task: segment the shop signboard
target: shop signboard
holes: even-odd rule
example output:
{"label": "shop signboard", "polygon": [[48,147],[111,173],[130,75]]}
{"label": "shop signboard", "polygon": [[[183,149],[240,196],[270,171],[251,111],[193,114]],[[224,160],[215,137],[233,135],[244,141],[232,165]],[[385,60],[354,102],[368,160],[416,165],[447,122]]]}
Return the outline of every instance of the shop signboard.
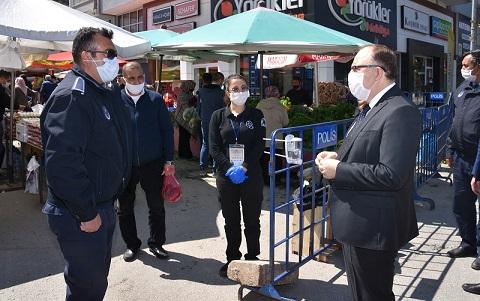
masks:
{"label": "shop signboard", "polygon": [[457,17],[458,22],[457,31],[458,29],[457,36],[457,47],[458,55],[462,56],[465,53],[470,51],[470,47],[471,25],[471,19],[461,14],[458,14],[458,19]]}
{"label": "shop signboard", "polygon": [[314,131],[315,143],[314,147],[316,150],[328,147],[337,145],[337,126],[338,125],[335,124],[331,125],[327,125],[314,127]]}
{"label": "shop signboard", "polygon": [[402,6],[401,24],[403,29],[414,31],[421,33],[428,34],[430,33],[429,20],[429,16],[425,13],[411,8],[406,6]]}
{"label": "shop signboard", "polygon": [[183,19],[186,18],[199,15],[199,0],[190,0],[192,1],[181,2],[183,3],[176,4],[174,8],[175,16],[175,20]]}
{"label": "shop signboard", "polygon": [[211,10],[212,22],[240,13],[251,10],[257,7],[260,1],[265,2],[266,7],[278,11],[288,13],[288,14],[303,15],[306,8],[306,3],[311,1],[305,0],[211,0]]}
{"label": "shop signboard", "polygon": [[173,31],[177,33],[183,33],[192,30],[196,28],[196,22],[189,22],[187,23],[179,24],[171,26],[168,26],[167,29]]}
{"label": "shop signboard", "polygon": [[152,16],[153,24],[159,24],[173,21],[172,6],[166,6],[168,7],[163,7],[155,10],[153,11]]}
{"label": "shop signboard", "polygon": [[447,41],[448,41],[448,34],[451,29],[452,25],[452,23],[446,20],[433,16],[430,17],[431,23],[431,33],[430,31],[431,36]]}
{"label": "shop signboard", "polygon": [[[334,61],[338,62],[345,63],[353,59],[353,55],[342,55],[344,54],[336,55],[312,55],[308,54],[302,55],[294,55],[277,54],[273,55],[263,55],[263,69],[273,69],[282,68],[287,66],[298,65],[304,64],[312,62],[319,62]],[[260,60],[257,60],[256,64],[256,68],[260,70]]]}
{"label": "shop signboard", "polygon": [[378,43],[386,45],[396,50],[397,36],[397,28],[396,24],[397,16],[397,8],[396,1],[386,0],[379,0],[375,1],[367,0],[324,0],[320,1],[315,1],[315,22],[322,25],[350,35],[373,43]]}

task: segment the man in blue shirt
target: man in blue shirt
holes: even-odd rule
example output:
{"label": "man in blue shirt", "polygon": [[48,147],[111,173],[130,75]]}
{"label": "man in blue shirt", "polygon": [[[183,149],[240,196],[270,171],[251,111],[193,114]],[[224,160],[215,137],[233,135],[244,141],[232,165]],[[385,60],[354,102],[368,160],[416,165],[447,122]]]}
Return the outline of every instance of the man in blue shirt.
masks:
{"label": "man in blue shirt", "polygon": [[168,257],[168,253],[163,247],[166,240],[165,233],[165,210],[161,192],[164,175],[172,175],[176,172],[173,164],[174,148],[172,123],[166,106],[160,94],[145,88],[145,76],[142,67],[136,62],[129,62],[123,68],[123,76],[125,80],[125,88],[121,92],[122,100],[130,115],[130,121],[133,127],[133,163],[130,180],[125,191],[119,198],[119,208],[118,213],[120,230],[127,247],[123,257],[127,263],[135,260],[141,245],[141,241],[138,237],[134,212],[134,206],[136,187],[139,182],[144,191],[149,209],[149,216],[150,236],[148,240],[149,249],[157,258],[164,259]]}

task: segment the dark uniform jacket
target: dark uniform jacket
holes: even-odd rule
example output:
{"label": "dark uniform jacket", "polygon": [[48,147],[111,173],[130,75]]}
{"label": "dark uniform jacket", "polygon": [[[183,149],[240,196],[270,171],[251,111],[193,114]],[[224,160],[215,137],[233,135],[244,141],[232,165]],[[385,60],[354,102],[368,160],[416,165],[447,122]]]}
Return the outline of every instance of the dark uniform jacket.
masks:
{"label": "dark uniform jacket", "polygon": [[173,128],[169,113],[163,100],[161,95],[153,91],[146,89],[144,93],[135,104],[131,97],[127,95],[125,89],[122,89],[121,94],[123,102],[129,114],[130,121],[133,126],[133,166],[141,166],[147,163],[155,161],[159,161],[160,164],[166,161],[172,161],[174,156],[174,151]]}
{"label": "dark uniform jacket", "polygon": [[457,89],[453,96],[455,108],[453,123],[447,142],[447,156],[457,155],[463,158],[464,160],[473,164],[476,156],[480,137],[480,86],[478,83],[469,81],[464,81]]}
{"label": "dark uniform jacket", "polygon": [[47,102],[41,115],[41,125],[45,164],[49,190],[49,194],[47,202],[59,207],[65,207],[80,221],[89,221],[97,215],[96,207],[112,203],[121,192],[128,181],[131,165],[132,156],[131,147],[131,126],[118,89],[111,90],[99,84],[75,65],[72,70],[59,85]]}
{"label": "dark uniform jacket", "polygon": [[[214,112],[210,121],[209,142],[209,151],[218,166],[218,171],[220,176],[224,177],[228,169],[233,165],[230,161],[229,156],[229,144],[236,144],[236,138],[235,131],[237,132],[238,144],[243,144],[244,148],[245,160],[243,166],[247,167],[247,176],[252,177],[258,176],[261,177],[261,170],[260,161],[264,148],[264,139],[266,132],[266,126],[262,111],[254,108],[246,107],[244,111],[236,117],[231,113],[229,105]],[[232,122],[235,129],[232,128]]]}
{"label": "dark uniform jacket", "polygon": [[352,128],[338,152],[338,158],[340,162],[337,167],[335,179],[332,183],[333,193],[333,200],[331,204],[331,216],[333,233],[336,239],[343,243],[362,248],[377,250],[398,250],[411,239],[418,235],[418,230],[415,210],[412,196],[413,192],[415,163],[422,125],[421,116],[416,106],[403,97],[398,86],[394,86],[380,98],[376,106],[371,109],[363,121]]}

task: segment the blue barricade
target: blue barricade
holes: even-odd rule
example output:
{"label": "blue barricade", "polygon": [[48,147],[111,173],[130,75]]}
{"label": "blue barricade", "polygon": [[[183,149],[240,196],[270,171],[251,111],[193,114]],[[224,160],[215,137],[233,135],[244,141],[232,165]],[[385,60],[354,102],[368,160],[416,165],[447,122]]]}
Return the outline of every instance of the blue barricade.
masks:
{"label": "blue barricade", "polygon": [[[273,132],[271,138],[269,169],[270,183],[270,223],[269,260],[271,276],[269,284],[257,290],[257,292],[278,300],[290,300],[281,296],[273,286],[310,260],[324,253],[332,244],[332,236],[329,229],[329,214],[328,205],[330,186],[322,181],[314,161],[318,153],[324,150],[336,150],[338,144],[345,136],[348,126],[352,123],[353,119],[280,129]],[[285,161],[283,166],[276,166],[275,156],[285,157],[283,149],[278,147],[276,142],[284,142],[283,137],[289,134],[302,138],[303,146],[301,154],[303,164],[289,164]],[[278,272],[273,268],[275,262],[281,262],[284,272]],[[284,192],[275,189],[277,182],[283,179],[282,184],[285,188]]]}
{"label": "blue barricade", "polygon": [[[442,178],[451,183],[450,177],[443,177],[438,174],[440,163],[445,159],[447,138],[451,125],[453,117],[453,110],[450,99],[452,95],[448,95],[447,103],[437,107],[431,107],[419,108],[422,114],[423,126],[423,132],[420,140],[419,149],[417,154],[416,169],[415,174],[416,188],[420,187],[431,178]],[[435,205],[434,201],[428,198],[424,198],[420,196],[415,192],[414,196],[415,200],[420,206],[424,202],[428,204],[430,210],[434,209]]]}

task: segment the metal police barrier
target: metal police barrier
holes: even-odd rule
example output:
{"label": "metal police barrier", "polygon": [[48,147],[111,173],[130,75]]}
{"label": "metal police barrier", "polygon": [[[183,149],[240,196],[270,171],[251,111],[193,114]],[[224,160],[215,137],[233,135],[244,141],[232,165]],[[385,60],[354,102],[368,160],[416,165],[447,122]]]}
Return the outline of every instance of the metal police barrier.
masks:
{"label": "metal police barrier", "polygon": [[[324,150],[335,150],[338,144],[345,135],[348,126],[352,123],[353,119],[280,129],[273,132],[271,138],[269,167],[270,185],[269,199],[270,203],[269,263],[270,273],[268,284],[258,289],[248,288],[258,293],[277,300],[291,300],[280,295],[274,286],[278,284],[289,275],[296,272],[304,264],[328,250],[332,243],[328,221],[330,217],[328,207],[330,186],[323,182],[314,161],[318,153]],[[276,166],[275,159],[278,156],[285,158],[287,162],[284,166]],[[285,188],[284,192],[275,188],[279,182],[279,178],[283,178],[282,184]],[[244,285],[239,288],[239,301],[243,298],[243,291]],[[294,135],[295,139],[289,139],[289,135]],[[292,144],[285,147],[285,142]]]}
{"label": "metal police barrier", "polygon": [[[423,131],[418,150],[416,161],[415,180],[416,188],[419,188],[431,178],[440,178],[444,179],[452,184],[450,177],[444,177],[439,174],[439,167],[446,154],[446,146],[447,138],[453,117],[453,110],[451,104],[451,95],[448,95],[448,103],[437,107],[420,108],[423,124]],[[419,196],[415,190],[414,197],[417,205],[424,207],[425,202],[428,206],[428,209],[433,210],[435,206],[434,200]]]}
{"label": "metal police barrier", "polygon": [[[342,140],[353,119],[344,120],[275,130],[271,136],[269,168],[270,184],[269,200],[270,204],[269,253],[269,273],[268,283],[260,288],[250,288],[251,290],[274,299],[288,301],[293,300],[281,296],[275,287],[287,277],[298,270],[302,266],[314,258],[325,253],[332,246],[333,238],[329,232],[328,223],[330,216],[328,208],[329,204],[330,186],[321,179],[321,175],[315,167],[315,159],[317,154],[324,150],[334,151]],[[438,167],[444,155],[446,146],[446,140],[452,119],[452,110],[449,102],[439,107],[425,108],[420,109],[423,121],[423,132],[417,157],[415,176],[416,187],[419,187],[432,177],[438,177]],[[415,191],[415,202],[429,202],[432,210],[434,206],[433,200],[422,198]],[[277,155],[288,160],[285,166],[276,166],[276,159]],[[279,181],[279,176],[284,178],[285,191],[277,190],[276,185]],[[279,142],[283,145],[285,141],[299,144],[295,147],[278,147]],[[247,287],[242,285],[239,290],[239,300],[243,299],[243,289]],[[284,139],[288,134],[300,139]],[[293,220],[291,215],[293,210]]]}

